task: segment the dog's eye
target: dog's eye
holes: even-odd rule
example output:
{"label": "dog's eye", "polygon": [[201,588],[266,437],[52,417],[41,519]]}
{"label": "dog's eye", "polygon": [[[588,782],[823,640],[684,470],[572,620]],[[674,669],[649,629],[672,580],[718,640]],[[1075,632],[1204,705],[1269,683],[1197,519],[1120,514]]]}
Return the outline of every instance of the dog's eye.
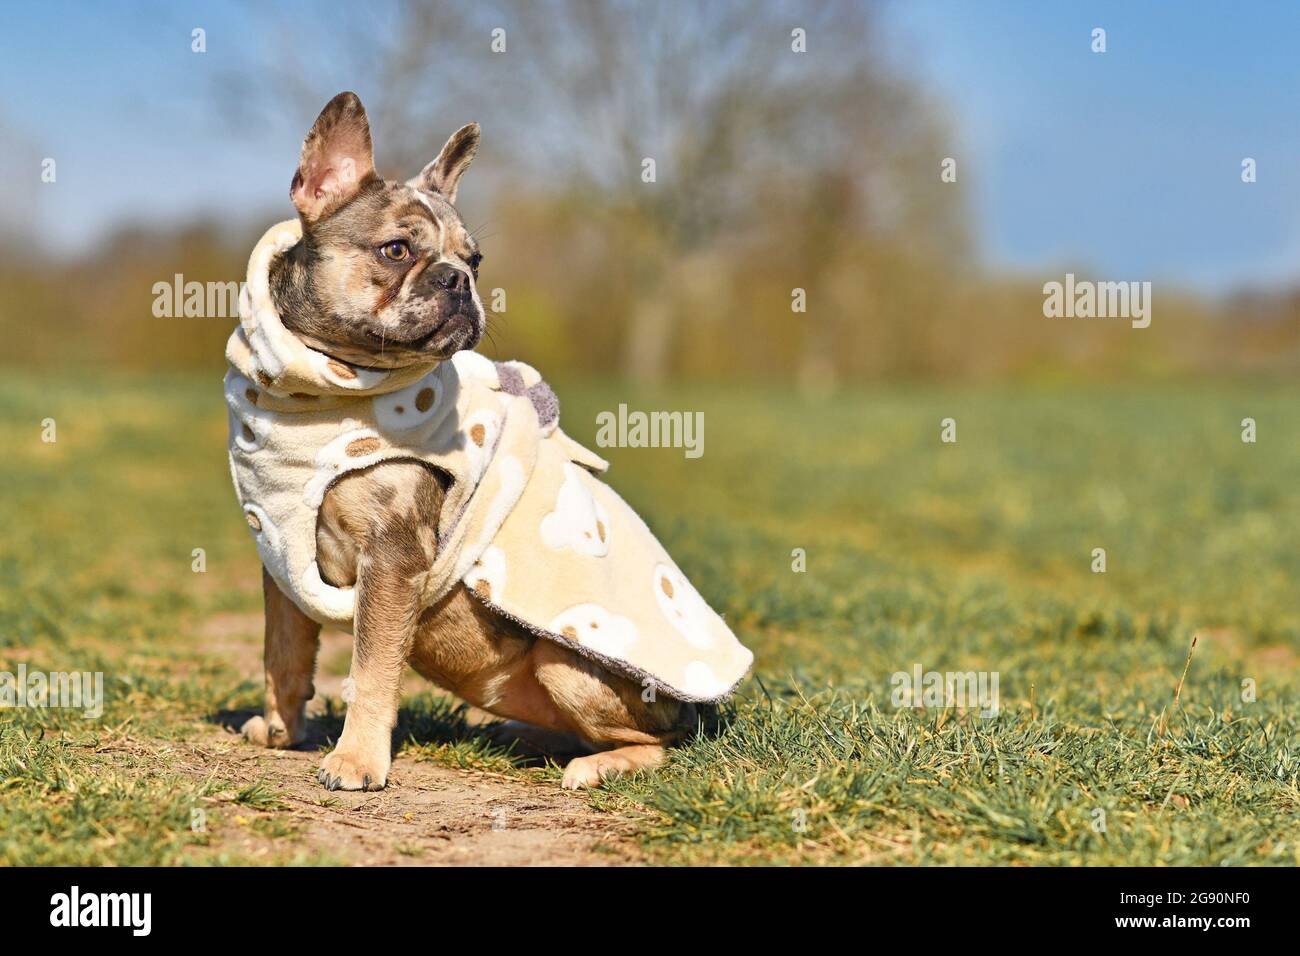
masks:
{"label": "dog's eye", "polygon": [[482,254],[478,252],[474,252],[468,259],[467,262],[473,272],[477,277],[478,270],[483,258]]}
{"label": "dog's eye", "polygon": [[399,262],[404,261],[411,256],[411,249],[408,243],[402,240],[395,240],[387,243],[380,247],[380,254],[386,259],[393,262]]}

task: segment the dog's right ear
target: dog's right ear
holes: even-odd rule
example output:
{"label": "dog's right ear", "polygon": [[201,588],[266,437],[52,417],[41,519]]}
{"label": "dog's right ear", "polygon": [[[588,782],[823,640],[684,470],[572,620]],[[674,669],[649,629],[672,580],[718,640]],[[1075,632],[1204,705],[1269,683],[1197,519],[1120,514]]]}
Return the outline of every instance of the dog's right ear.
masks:
{"label": "dog's right ear", "polygon": [[303,142],[299,168],[293,179],[290,192],[292,200],[305,224],[314,223],[354,196],[365,182],[375,176],[371,136],[365,109],[355,92],[343,92],[334,97],[323,109]]}

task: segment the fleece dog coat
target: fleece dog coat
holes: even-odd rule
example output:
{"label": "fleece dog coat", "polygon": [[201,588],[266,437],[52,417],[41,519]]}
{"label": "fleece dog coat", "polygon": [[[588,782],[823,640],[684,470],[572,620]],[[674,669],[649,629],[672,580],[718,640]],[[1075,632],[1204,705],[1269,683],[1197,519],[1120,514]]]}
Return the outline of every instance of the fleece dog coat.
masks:
{"label": "fleece dog coat", "polygon": [[640,518],[614,491],[597,478],[609,465],[558,428],[558,401],[536,371],[522,362],[495,363],[472,351],[397,369],[358,368],[310,348],[282,325],[269,293],[269,265],[301,238],[300,224],[294,220],[271,228],[253,250],[240,310],[241,324],[228,340],[225,390],[230,426],[229,456],[235,488],[263,564],[286,595],[314,621],[352,631],[356,602],[353,588],[335,588],[322,580],[315,553],[316,515],[331,484],[346,473],[392,459],[422,461],[451,478],[440,517],[438,554],[419,585],[424,606],[432,606],[462,580],[485,605],[533,631],[683,701],[714,702],[726,697],[747,672],[753,657],[692,586]]}

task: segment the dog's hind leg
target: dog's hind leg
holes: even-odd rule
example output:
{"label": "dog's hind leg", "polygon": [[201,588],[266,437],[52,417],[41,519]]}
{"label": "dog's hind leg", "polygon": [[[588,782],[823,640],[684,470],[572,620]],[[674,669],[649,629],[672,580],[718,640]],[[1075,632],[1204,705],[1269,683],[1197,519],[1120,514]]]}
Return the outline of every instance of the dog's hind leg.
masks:
{"label": "dog's hind leg", "polygon": [[305,738],[305,706],[315,694],[313,680],[321,626],[306,616],[280,589],[268,572],[263,568],[263,584],[265,608],[264,652],[266,694],[264,716],[251,717],[240,729],[246,739],[258,745],[277,748],[293,747]]}
{"label": "dog's hind leg", "polygon": [[666,697],[650,694],[648,700],[637,682],[615,674],[568,649],[541,639],[533,650],[536,677],[570,726],[602,751],[574,758],[566,765],[562,784],[567,790],[597,786],[605,779],[659,766],[666,757],[665,747],[680,738],[684,723],[694,714],[694,707]]}
{"label": "dog's hind leg", "polygon": [[621,775],[654,768],[662,764],[666,757],[666,748],[661,745],[629,745],[573,759],[565,767],[562,783],[563,789],[579,789],[599,786],[604,781]]}

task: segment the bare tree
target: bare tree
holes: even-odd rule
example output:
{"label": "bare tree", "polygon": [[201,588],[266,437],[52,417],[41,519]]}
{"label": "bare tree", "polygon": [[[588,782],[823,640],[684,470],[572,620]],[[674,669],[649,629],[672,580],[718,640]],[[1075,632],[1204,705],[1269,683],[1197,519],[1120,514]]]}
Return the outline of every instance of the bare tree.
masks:
{"label": "bare tree", "polygon": [[[452,127],[475,117],[500,144],[498,172],[527,176],[547,192],[582,196],[592,209],[607,213],[612,240],[620,244],[636,303],[624,326],[624,370],[636,380],[655,381],[668,374],[681,318],[674,314],[671,292],[693,255],[721,238],[761,227],[787,231],[793,244],[809,231],[807,217],[821,216],[825,228],[811,230],[823,258],[835,256],[837,238],[859,231],[889,229],[918,205],[908,193],[906,169],[928,142],[918,103],[877,57],[877,4],[826,1],[795,5],[777,0],[639,3],[628,0],[495,0],[450,4],[393,0],[314,20],[273,14],[248,62],[225,78],[221,97],[244,123],[253,104],[303,125],[336,89],[355,87],[367,103],[380,134],[381,162],[396,161],[402,173],[420,167]],[[824,328],[808,338],[811,361],[821,361],[834,343]],[[643,175],[645,160],[654,160],[654,182]]]}

